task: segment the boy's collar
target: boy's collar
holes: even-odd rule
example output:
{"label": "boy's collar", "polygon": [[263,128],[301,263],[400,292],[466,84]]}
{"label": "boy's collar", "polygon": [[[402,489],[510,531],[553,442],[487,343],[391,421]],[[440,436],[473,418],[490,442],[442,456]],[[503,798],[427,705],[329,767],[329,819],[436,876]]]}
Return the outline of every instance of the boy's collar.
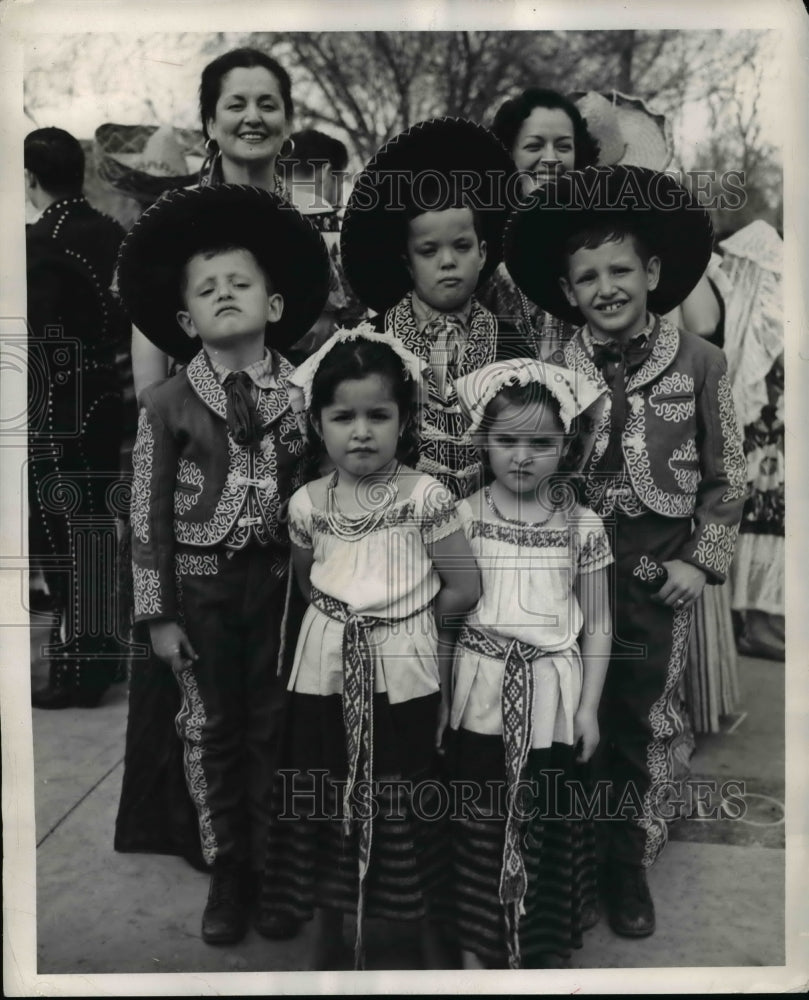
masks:
{"label": "boy's collar", "polygon": [[[587,323],[582,328],[582,339],[592,354],[593,346],[619,344],[624,343],[618,338],[613,337],[601,339],[596,336]],[[647,312],[647,322],[642,330],[627,342],[640,345],[646,343],[654,330],[655,324],[657,318],[655,314],[651,312]]]}
{"label": "boy's collar", "polygon": [[414,316],[418,327],[423,328],[426,324],[443,315],[449,315],[459,318],[464,328],[468,332],[473,306],[473,298],[471,297],[458,309],[447,312],[443,312],[430,306],[423,301],[414,290],[411,294],[411,299]]}
{"label": "boy's collar", "polygon": [[[242,369],[251,379],[256,386],[261,389],[270,389],[276,387],[274,359],[269,349],[265,346],[263,357]],[[211,368],[220,384],[224,383],[225,378],[231,374],[233,370],[217,362],[205,351],[206,357]]]}

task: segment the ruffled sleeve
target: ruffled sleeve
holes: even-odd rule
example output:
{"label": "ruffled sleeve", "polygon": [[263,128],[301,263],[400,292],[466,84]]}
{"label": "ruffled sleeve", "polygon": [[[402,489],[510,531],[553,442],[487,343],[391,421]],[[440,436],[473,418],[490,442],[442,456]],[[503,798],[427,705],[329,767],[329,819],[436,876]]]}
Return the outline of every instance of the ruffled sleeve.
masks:
{"label": "ruffled sleeve", "polygon": [[574,530],[576,534],[577,566],[579,573],[591,573],[602,569],[614,562],[608,537],[601,518],[591,510],[585,508],[581,508],[575,523]]}
{"label": "ruffled sleeve", "polygon": [[295,493],[289,501],[288,516],[288,529],[291,542],[300,548],[307,549],[313,549],[312,532],[312,506],[307,487],[304,486]]}
{"label": "ruffled sleeve", "polygon": [[461,529],[461,524],[458,517],[455,501],[451,493],[440,483],[431,477],[425,477],[426,482],[422,492],[420,527],[423,541],[426,545],[433,544]]}

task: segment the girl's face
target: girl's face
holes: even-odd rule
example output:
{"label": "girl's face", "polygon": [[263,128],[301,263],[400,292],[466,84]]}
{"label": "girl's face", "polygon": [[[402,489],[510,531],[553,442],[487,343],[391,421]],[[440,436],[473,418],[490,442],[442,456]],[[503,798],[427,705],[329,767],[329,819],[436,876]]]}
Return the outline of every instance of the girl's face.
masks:
{"label": "girl's face", "polygon": [[543,480],[555,473],[566,449],[566,442],[563,425],[551,406],[542,403],[514,404],[509,403],[497,414],[487,432],[486,447],[493,475],[503,488],[514,494],[535,496]]}
{"label": "girl's face", "polygon": [[573,123],[567,113],[560,108],[548,108],[539,106],[534,108],[523,122],[515,140],[512,155],[518,170],[526,172],[521,177],[523,194],[528,195],[538,187],[543,186],[556,175],[575,168],[575,144]]}
{"label": "girl's face", "polygon": [[315,425],[322,437],[328,455],[340,470],[356,478],[375,473],[393,461],[396,455],[402,423],[398,405],[394,397],[389,379],[378,374],[371,374],[362,378],[342,381],[337,386],[331,403],[323,408]]}
{"label": "girl's face", "polygon": [[253,67],[237,67],[229,71],[222,79],[213,117],[206,122],[208,133],[216,142],[224,159],[241,164],[275,160],[290,130],[279,82],[273,73],[261,66]]}

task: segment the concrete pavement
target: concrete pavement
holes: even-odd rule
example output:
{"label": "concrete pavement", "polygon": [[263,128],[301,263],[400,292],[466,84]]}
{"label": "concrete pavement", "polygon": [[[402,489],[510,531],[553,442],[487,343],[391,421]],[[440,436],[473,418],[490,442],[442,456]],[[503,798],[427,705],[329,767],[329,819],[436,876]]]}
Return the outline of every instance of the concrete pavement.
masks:
{"label": "concrete pavement", "polygon": [[[244,942],[230,948],[213,948],[202,943],[199,924],[209,879],[174,857],[114,853],[111,844],[120,789],[127,706],[125,684],[113,686],[100,708],[33,712],[37,856],[37,951],[39,975],[166,972],[223,973],[307,969],[311,930],[307,926],[293,942],[269,942],[251,930]],[[672,842],[649,877],[658,912],[658,930],[650,939],[630,940],[614,936],[604,920],[586,935],[584,947],[573,957],[576,969],[641,969],[672,967],[780,966],[784,964],[784,825],[783,664],[742,658],[742,715],[728,721],[729,732],[699,739],[692,765],[693,776],[746,782],[748,815],[745,822],[700,819],[695,804],[693,817],[672,825]],[[420,969],[417,940],[409,928],[372,921],[367,938],[370,969]],[[37,686],[47,675],[43,664],[34,660],[32,681]]]}

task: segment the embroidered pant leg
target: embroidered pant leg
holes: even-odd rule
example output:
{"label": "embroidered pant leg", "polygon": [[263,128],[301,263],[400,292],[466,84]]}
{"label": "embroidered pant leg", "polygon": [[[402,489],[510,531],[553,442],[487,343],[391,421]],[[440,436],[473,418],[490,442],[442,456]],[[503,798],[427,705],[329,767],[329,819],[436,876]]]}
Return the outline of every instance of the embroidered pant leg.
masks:
{"label": "embroidered pant leg", "polygon": [[643,867],[652,865],[667,841],[665,801],[660,804],[672,779],[672,742],[684,729],[675,694],[685,666],[692,614],[691,609],[678,613],[654,601],[635,571],[644,555],[661,562],[673,558],[690,535],[691,525],[687,519],[670,519],[649,513],[637,518],[618,518],[613,539],[616,563],[613,605],[614,639],[600,713],[602,732],[601,777],[613,783],[609,816],[619,815],[606,824],[608,858]]}
{"label": "embroidered pant leg", "polygon": [[[275,656],[283,607],[284,582],[272,573],[272,556],[268,551],[251,546],[232,555],[225,551],[178,553],[178,583],[186,632],[199,659],[179,677],[183,703],[176,723],[183,742],[187,784],[198,811],[204,858],[210,863],[261,866],[266,835],[266,808],[264,800],[272,775],[271,749],[275,740],[275,693],[281,682],[275,675]],[[251,854],[251,844],[261,843],[261,855]],[[261,823],[261,837],[255,828]]]}

